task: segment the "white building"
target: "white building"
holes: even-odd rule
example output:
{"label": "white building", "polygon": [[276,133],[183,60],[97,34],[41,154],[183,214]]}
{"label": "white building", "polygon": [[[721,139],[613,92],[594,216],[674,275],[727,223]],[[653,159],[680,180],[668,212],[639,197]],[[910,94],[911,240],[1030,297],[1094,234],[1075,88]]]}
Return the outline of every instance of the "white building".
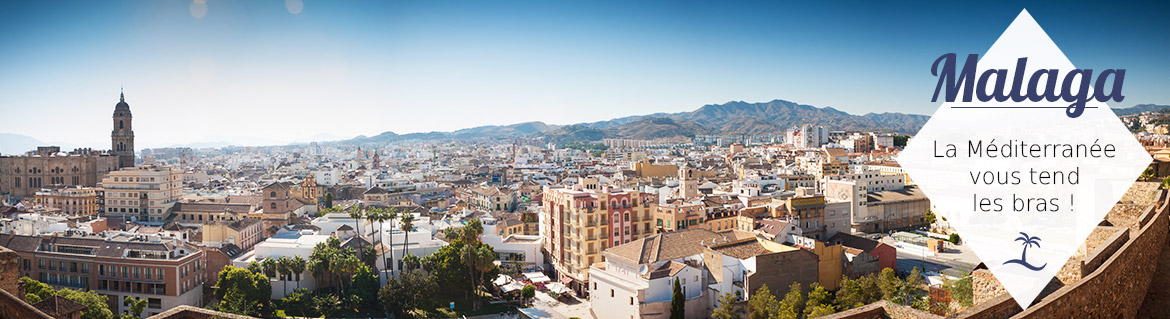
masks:
{"label": "white building", "polygon": [[[299,233],[297,232],[278,234],[254,246],[253,250],[245,253],[232,261],[232,266],[246,268],[252,261],[260,261],[266,258],[293,257],[298,256],[307,261],[316,245],[327,241],[332,236],[315,234],[308,230]],[[317,288],[315,279],[310,270],[306,270],[300,277],[300,281],[283,281],[275,278],[271,279],[272,289],[271,299],[282,299],[286,291],[291,292],[297,287],[313,290]]]}
{"label": "white building", "polygon": [[704,243],[713,243],[724,236],[705,229],[692,228],[685,230],[659,234],[633,241],[602,251],[605,262],[592,264],[589,272],[591,276],[589,299],[593,313],[597,318],[668,318],[674,280],[678,279],[686,300],[686,309],[705,309],[686,313],[686,318],[708,318],[706,292],[708,273],[702,265]]}

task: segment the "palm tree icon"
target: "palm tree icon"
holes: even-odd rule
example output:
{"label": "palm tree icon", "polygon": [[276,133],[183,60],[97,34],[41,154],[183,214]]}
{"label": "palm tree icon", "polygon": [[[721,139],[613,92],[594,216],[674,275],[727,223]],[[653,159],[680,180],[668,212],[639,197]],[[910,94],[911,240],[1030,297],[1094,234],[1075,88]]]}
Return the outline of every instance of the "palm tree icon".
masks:
{"label": "palm tree icon", "polygon": [[1024,248],[1020,259],[1014,259],[1004,262],[1003,264],[1015,263],[1034,271],[1042,270],[1046,267],[1047,263],[1038,267],[1030,264],[1026,261],[1026,254],[1027,250],[1030,246],[1034,246],[1040,249],[1040,244],[1041,238],[1029,235],[1023,232],[1019,232],[1022,236],[1014,240],[1017,241],[1022,241]]}

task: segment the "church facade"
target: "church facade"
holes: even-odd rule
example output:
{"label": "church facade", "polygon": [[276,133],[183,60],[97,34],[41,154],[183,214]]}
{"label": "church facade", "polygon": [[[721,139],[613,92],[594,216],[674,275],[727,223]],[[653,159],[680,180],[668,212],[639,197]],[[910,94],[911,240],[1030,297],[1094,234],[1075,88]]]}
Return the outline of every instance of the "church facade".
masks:
{"label": "church facade", "polygon": [[125,167],[133,167],[135,163],[134,136],[132,128],[132,115],[122,93],[113,113],[113,129],[111,135],[111,151],[99,151],[86,148],[78,149],[68,152],[61,152],[60,148],[55,146],[44,146],[23,155],[8,155],[0,156],[0,194],[9,194],[30,198],[43,187],[55,185],[83,186],[94,187],[110,172]]}

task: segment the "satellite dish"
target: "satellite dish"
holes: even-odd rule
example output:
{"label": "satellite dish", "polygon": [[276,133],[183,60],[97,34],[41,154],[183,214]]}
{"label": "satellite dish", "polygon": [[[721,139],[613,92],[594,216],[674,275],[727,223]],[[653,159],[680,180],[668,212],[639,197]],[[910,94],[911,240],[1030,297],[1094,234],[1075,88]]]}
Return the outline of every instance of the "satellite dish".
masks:
{"label": "satellite dish", "polygon": [[644,275],[645,275],[648,273],[649,269],[647,265],[641,265],[639,270],[639,274]]}

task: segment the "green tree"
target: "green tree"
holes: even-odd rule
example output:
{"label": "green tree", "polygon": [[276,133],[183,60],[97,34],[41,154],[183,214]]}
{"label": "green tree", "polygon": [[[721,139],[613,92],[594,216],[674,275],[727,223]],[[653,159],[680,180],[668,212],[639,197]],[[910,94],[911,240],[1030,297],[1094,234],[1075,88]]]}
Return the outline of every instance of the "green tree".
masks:
{"label": "green tree", "polygon": [[853,279],[843,276],[841,287],[837,292],[835,299],[842,310],[858,307],[867,304],[878,301],[883,297],[876,278],[873,274],[869,274],[855,279]]}
{"label": "green tree", "polygon": [[56,293],[59,296],[86,306],[81,312],[81,319],[110,319],[114,318],[114,314],[108,307],[108,300],[106,296],[100,295],[93,291],[80,291],[68,289],[62,289]]}
{"label": "green tree", "polygon": [[363,217],[367,216],[366,209],[356,206],[351,206],[347,213],[352,218],[355,220],[355,225],[354,229],[357,236],[360,238],[364,236],[364,232],[361,227],[360,222]]}
{"label": "green tree", "polygon": [[324,204],[325,208],[332,208],[333,206],[334,196],[331,192],[327,192],[324,197]]}
{"label": "green tree", "polygon": [[51,286],[32,279],[28,277],[22,277],[18,279],[25,288],[25,294],[24,298],[27,303],[34,304],[52,296],[57,293]]}
{"label": "green tree", "polygon": [[289,262],[289,270],[294,276],[297,283],[297,289],[300,289],[300,282],[302,274],[306,271],[307,264],[306,260],[299,256],[294,256]]}
{"label": "green tree", "polygon": [[281,300],[282,307],[285,311],[286,315],[300,317],[316,317],[318,315],[314,306],[314,301],[310,292],[307,289],[299,288],[284,296]]}
{"label": "green tree", "polygon": [[277,263],[276,258],[271,257],[267,257],[260,262],[260,265],[264,275],[270,278],[274,278],[277,277]]}
{"label": "green tree", "polygon": [[805,302],[800,282],[793,282],[790,286],[790,291],[786,294],[784,299],[780,303],[780,310],[779,317],[785,319],[798,319],[803,313]]}
{"label": "green tree", "polygon": [[748,305],[749,319],[767,319],[771,318],[773,314],[779,313],[780,305],[774,294],[772,293],[767,285],[763,285],[752,294],[748,301]]}
{"label": "green tree", "polygon": [[943,285],[952,300],[959,302],[964,307],[969,307],[973,305],[973,296],[972,279],[969,275],[957,280],[946,280]]}
{"label": "green tree", "polygon": [[387,279],[387,284],[378,291],[377,299],[387,313],[393,314],[399,318],[413,318],[415,309],[428,309],[434,306],[433,297],[438,291],[439,285],[427,275],[425,271],[419,270],[403,271],[398,277]]}
{"label": "green tree", "polygon": [[247,265],[247,269],[252,272],[257,273],[263,273],[263,269],[259,261],[253,260]]}
{"label": "green tree", "polygon": [[287,286],[287,282],[291,280],[292,275],[291,266],[291,260],[285,256],[280,256],[276,261],[276,269],[281,278],[282,284],[282,294],[288,294]]}
{"label": "green tree", "polygon": [[960,239],[961,240],[960,236],[956,233],[951,233],[949,236],[948,241],[952,243],[953,244],[959,244]]}
{"label": "green tree", "polygon": [[143,298],[128,297],[123,300],[123,305],[127,307],[127,308],[120,317],[123,319],[140,319],[142,314],[147,306],[147,300]]}
{"label": "green tree", "polygon": [[814,282],[810,287],[804,311],[804,313],[807,318],[812,318],[826,315],[834,313],[835,309],[832,303],[833,301],[832,295],[819,284]]}
{"label": "green tree", "polygon": [[262,274],[252,272],[246,269],[231,266],[227,266],[218,274],[214,296],[220,301],[217,307],[220,311],[249,316],[257,316],[268,317],[272,316],[270,301],[272,290],[269,279]]}
{"label": "green tree", "polygon": [[900,303],[899,297],[901,296],[899,291],[902,287],[903,284],[901,279],[897,277],[895,271],[891,268],[883,268],[877,278],[877,282],[883,299],[884,299]]}
{"label": "green tree", "polygon": [[401,260],[402,263],[405,270],[411,270],[420,269],[422,261],[418,256],[412,255],[405,255]]}
{"label": "green tree", "polygon": [[682,292],[681,286],[678,277],[674,278],[672,297],[671,300],[670,319],[685,319],[685,297]]}
{"label": "green tree", "polygon": [[408,252],[409,233],[414,230],[413,223],[414,219],[415,219],[414,215],[408,212],[404,212],[401,217],[400,221],[401,225],[401,229],[404,233],[403,250],[402,256],[407,256]]}
{"label": "green tree", "polygon": [[353,295],[360,298],[359,304],[361,309],[368,310],[373,309],[377,301],[377,294],[379,290],[379,279],[373,272],[369,266],[364,265],[360,265],[352,278],[353,282]]}
{"label": "green tree", "polygon": [[326,318],[336,318],[342,307],[342,303],[337,295],[329,294],[314,296],[313,301],[316,308],[317,312]]}
{"label": "green tree", "polygon": [[715,319],[740,319],[739,313],[735,309],[734,304],[738,301],[735,295],[725,292],[720,296],[719,305],[712,313],[711,317]]}
{"label": "green tree", "polygon": [[530,284],[521,289],[522,304],[526,305],[528,304],[528,300],[530,300],[535,297],[535,287]]}
{"label": "green tree", "polygon": [[1168,176],[1162,179],[1161,188],[1166,189],[1170,188],[1170,176]]}
{"label": "green tree", "polygon": [[[375,239],[380,245],[384,237],[386,237],[384,226],[386,221],[392,221],[396,219],[399,213],[396,208],[389,208],[387,209],[379,209],[375,210],[370,218],[374,221],[378,222],[379,226],[379,235]],[[390,264],[393,260],[393,237],[389,235],[390,242],[386,251],[388,256],[387,261],[384,267],[383,271],[378,271],[380,277],[382,272],[389,269],[392,276],[394,265]]]}

